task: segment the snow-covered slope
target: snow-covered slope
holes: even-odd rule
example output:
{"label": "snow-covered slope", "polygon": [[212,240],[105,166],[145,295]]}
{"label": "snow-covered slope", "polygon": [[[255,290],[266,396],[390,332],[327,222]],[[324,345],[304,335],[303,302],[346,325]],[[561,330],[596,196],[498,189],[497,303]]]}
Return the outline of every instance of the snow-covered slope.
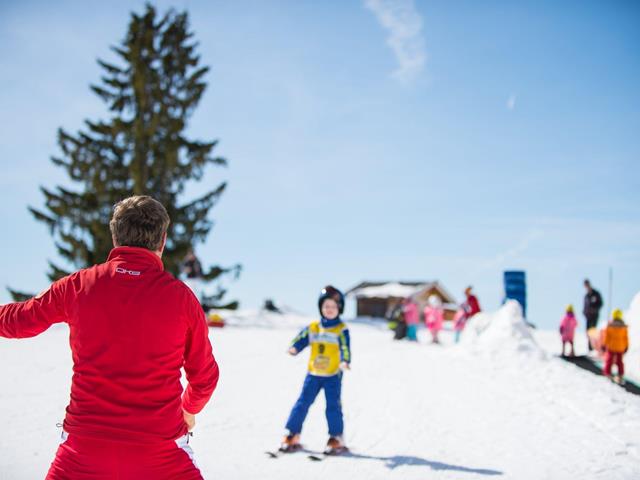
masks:
{"label": "snow-covered slope", "polygon": [[[192,445],[205,478],[212,479],[455,479],[477,479],[493,477],[505,479],[640,479],[640,400],[611,383],[543,353],[521,319],[518,309],[508,304],[499,311],[473,320],[459,345],[452,344],[449,332],[445,332],[443,345],[430,345],[427,332],[419,331],[419,344],[392,341],[392,333],[359,321],[350,324],[353,353],[352,371],[345,373],[343,385],[346,437],[354,455],[315,463],[300,454],[275,460],[267,458],[263,451],[277,448],[287,415],[300,390],[305,373],[306,352],[294,358],[285,354],[289,341],[309,319],[241,312],[224,329],[212,329],[210,335],[222,371],[219,387],[210,405],[199,415]],[[58,430],[54,425],[62,419],[68,396],[71,365],[65,326],[55,326],[38,338],[21,341],[0,340],[0,371],[4,386],[0,391],[0,422],[4,428],[0,440],[0,480],[42,479],[55,452]],[[322,395],[311,409],[301,438],[309,449],[322,449],[327,437]]]}
{"label": "snow-covered slope", "polygon": [[640,382],[640,291],[634,297],[628,309],[625,313],[625,320],[628,326],[629,332],[629,351],[627,355],[625,355],[625,363],[629,372]]}

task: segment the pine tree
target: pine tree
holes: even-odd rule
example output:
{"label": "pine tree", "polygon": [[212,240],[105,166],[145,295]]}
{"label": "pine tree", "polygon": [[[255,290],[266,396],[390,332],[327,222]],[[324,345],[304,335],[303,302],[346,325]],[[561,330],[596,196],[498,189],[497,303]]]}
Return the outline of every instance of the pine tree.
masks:
{"label": "pine tree", "polygon": [[[208,218],[209,212],[226,188],[226,183],[222,183],[204,195],[186,203],[180,203],[187,181],[201,179],[208,164],[224,166],[227,161],[211,154],[218,141],[205,142],[188,139],[185,134],[187,122],[206,89],[204,78],[209,68],[201,65],[192,34],[189,30],[187,13],[170,10],[159,20],[154,8],[147,3],[145,13],[141,17],[132,12],[127,35],[120,45],[112,48],[122,65],[97,60],[104,72],[99,85],[92,85],[91,89],[108,105],[110,118],[106,121],[85,121],[86,129],[73,135],[59,128],[58,142],[62,155],[51,159],[53,163],[66,171],[76,189],[56,186],[55,190],[40,187],[45,199],[46,211],[29,207],[34,217],[48,226],[59,253],[70,265],[81,268],[105,261],[112,246],[108,224],[114,203],[131,195],[150,195],[165,205],[171,220],[163,259],[166,269],[175,275],[179,273],[181,261],[192,246],[205,240],[213,224]],[[204,280],[211,281],[226,273],[238,275],[241,267],[237,265],[227,268],[214,266],[204,271]],[[49,261],[49,278],[53,281],[70,273],[63,268]],[[218,285],[216,294],[204,299],[207,304],[219,306],[226,291]],[[15,299],[21,299],[26,294],[10,290]],[[233,302],[226,307],[238,306]]]}

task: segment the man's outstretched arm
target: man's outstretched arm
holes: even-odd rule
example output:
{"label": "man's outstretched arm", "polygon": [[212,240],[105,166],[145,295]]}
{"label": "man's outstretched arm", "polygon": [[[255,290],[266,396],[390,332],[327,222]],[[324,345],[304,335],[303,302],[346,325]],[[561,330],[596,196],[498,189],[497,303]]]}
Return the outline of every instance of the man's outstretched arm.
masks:
{"label": "man's outstretched arm", "polygon": [[64,293],[68,276],[52,284],[46,291],[31,299],[24,302],[12,303],[0,306],[0,336],[8,338],[24,338],[36,336],[46,330],[54,323],[58,323],[66,320],[64,300]]}

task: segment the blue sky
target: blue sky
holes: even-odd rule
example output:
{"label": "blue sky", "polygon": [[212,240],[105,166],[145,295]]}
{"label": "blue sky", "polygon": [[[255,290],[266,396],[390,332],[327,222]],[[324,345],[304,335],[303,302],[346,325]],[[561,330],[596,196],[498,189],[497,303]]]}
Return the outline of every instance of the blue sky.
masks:
{"label": "blue sky", "polygon": [[[502,298],[502,273],[506,268],[527,270],[530,320],[544,327],[555,327],[567,303],[581,304],[585,276],[607,295],[609,267],[613,269],[613,304],[626,308],[640,286],[640,27],[640,5],[632,2],[432,2],[352,1],[191,1],[154,3],[162,12],[169,6],[188,10],[204,64],[210,65],[209,87],[188,128],[192,138],[221,140],[217,153],[229,159],[228,169],[211,168],[201,184],[192,186],[186,195],[195,195],[226,179],[230,187],[211,214],[216,224],[206,244],[196,247],[205,263],[244,264],[242,277],[229,285],[229,296],[252,308],[268,297],[307,313],[314,313],[318,289],[329,282],[346,289],[363,280],[439,280],[460,299],[465,285],[473,284],[484,308],[496,309]],[[0,213],[4,226],[0,251],[0,286],[36,291],[46,287],[47,259],[57,260],[54,245],[44,226],[32,220],[26,205],[43,206],[39,187],[68,183],[62,172],[50,163],[49,156],[59,153],[54,139],[59,126],[75,133],[86,119],[105,118],[105,107],[87,87],[101,76],[95,59],[115,60],[109,48],[124,36],[132,8],[141,13],[144,2],[0,2],[0,167]],[[10,299],[2,288],[0,302]]]}

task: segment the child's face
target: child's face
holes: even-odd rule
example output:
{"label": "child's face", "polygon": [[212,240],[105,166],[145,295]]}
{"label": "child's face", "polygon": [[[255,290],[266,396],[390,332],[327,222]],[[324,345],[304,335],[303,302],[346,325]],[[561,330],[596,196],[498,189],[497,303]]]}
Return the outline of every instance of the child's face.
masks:
{"label": "child's face", "polygon": [[330,298],[322,302],[321,312],[324,318],[331,320],[337,317],[339,313],[338,305],[336,301]]}

